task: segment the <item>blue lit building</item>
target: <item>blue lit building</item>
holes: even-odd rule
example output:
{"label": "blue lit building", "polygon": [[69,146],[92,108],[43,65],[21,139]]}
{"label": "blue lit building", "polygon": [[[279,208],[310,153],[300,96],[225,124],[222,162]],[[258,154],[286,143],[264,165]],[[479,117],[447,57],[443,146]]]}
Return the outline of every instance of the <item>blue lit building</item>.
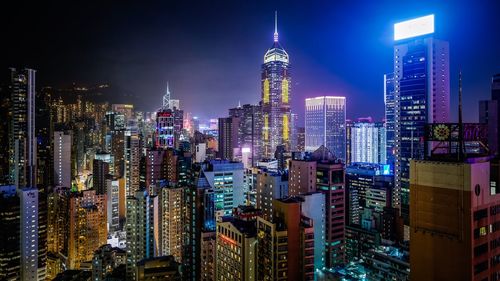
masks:
{"label": "blue lit building", "polygon": [[386,144],[386,162],[394,168],[394,160],[395,138],[395,111],[394,88],[394,73],[384,74],[384,93],[385,115]]}
{"label": "blue lit building", "polygon": [[[449,47],[448,42],[439,40],[433,38],[434,28],[434,15],[423,17],[395,24],[394,29],[395,33],[394,60],[394,84],[395,116],[395,190],[393,198],[394,206],[399,208],[405,221],[405,225],[409,225],[409,166],[411,159],[423,159],[425,155],[423,138],[425,124],[430,123],[449,122],[450,107],[449,56]],[[406,228],[405,238],[409,238],[409,228]]]}
{"label": "blue lit building", "polygon": [[234,162],[226,160],[212,160],[203,164],[202,171],[210,187],[213,189],[215,217],[224,216],[232,215],[232,209],[240,205],[245,205],[244,184],[244,167],[242,162]]}

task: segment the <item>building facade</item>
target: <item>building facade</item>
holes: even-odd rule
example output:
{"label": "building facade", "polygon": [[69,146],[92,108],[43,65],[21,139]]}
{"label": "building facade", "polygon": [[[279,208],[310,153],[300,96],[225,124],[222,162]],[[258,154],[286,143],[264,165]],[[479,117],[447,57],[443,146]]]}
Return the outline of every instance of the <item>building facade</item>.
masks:
{"label": "building facade", "polygon": [[345,97],[325,96],[310,98],[305,100],[305,151],[314,151],[323,145],[329,149],[336,157],[345,161],[346,157],[346,101]]}

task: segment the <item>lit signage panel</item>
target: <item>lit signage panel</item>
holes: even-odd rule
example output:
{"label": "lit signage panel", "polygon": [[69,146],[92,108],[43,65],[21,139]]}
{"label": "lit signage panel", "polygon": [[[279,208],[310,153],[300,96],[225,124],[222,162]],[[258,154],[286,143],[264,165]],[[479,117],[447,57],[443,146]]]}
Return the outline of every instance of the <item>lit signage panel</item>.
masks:
{"label": "lit signage panel", "polygon": [[434,33],[434,15],[430,15],[422,17],[394,24],[394,40],[400,40],[420,36],[422,35]]}

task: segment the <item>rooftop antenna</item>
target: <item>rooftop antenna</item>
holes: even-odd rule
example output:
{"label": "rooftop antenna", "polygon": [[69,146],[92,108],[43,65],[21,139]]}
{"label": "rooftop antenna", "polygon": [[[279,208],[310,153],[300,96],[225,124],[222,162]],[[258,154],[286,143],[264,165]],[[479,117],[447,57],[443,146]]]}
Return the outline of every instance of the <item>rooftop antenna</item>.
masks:
{"label": "rooftop antenna", "polygon": [[464,157],[464,150],[463,129],[462,108],[462,74],[460,69],[459,74],[459,100],[458,115],[459,131],[458,142],[459,140],[459,145],[458,150],[459,148],[458,155],[458,161],[462,161]]}
{"label": "rooftop antenna", "polygon": [[275,23],[274,38],[274,42],[278,42],[278,36],[277,21],[277,11],[275,11]]}

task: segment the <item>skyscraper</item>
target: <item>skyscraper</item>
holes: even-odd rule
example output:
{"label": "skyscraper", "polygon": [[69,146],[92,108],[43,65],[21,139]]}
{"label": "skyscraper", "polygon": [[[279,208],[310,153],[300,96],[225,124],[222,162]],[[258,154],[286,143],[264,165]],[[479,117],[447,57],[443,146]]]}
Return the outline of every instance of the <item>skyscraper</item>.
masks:
{"label": "skyscraper", "polygon": [[18,189],[18,195],[20,199],[20,255],[21,253],[20,266],[21,280],[34,281],[38,280],[38,217],[38,202],[39,198],[38,189],[34,188],[24,188],[22,189]]}
{"label": "skyscraper", "polygon": [[395,130],[395,111],[394,88],[394,77],[393,73],[389,73],[384,75],[384,93],[385,115],[385,120],[386,142],[386,160],[389,165],[394,166],[394,158],[395,136],[394,138]]}
{"label": "skyscraper", "polygon": [[71,162],[72,156],[71,152],[72,148],[72,136],[71,131],[54,131],[53,141],[54,149],[53,148],[54,174],[54,184],[57,186],[71,187],[72,174],[71,167]]}
{"label": "skyscraper", "polygon": [[[244,104],[235,108],[229,109],[229,117],[240,117],[239,128],[239,139],[238,144],[241,150],[242,154],[243,154],[250,149],[250,161],[252,165],[258,160],[261,155],[260,152],[261,145],[262,125],[262,110],[261,105]],[[219,136],[221,136],[220,131],[219,132]]]}
{"label": "skyscraper", "polygon": [[395,187],[393,199],[395,207],[400,207],[406,226],[409,222],[409,188],[410,168],[409,164],[411,159],[423,159],[426,153],[423,141],[425,124],[439,122],[449,122],[450,107],[449,60],[449,47],[448,42],[438,40],[433,38],[434,28],[434,15],[422,17],[394,24],[394,84],[395,116]]}
{"label": "skyscraper", "polygon": [[308,98],[305,101],[305,151],[314,151],[323,145],[331,151],[336,157],[345,161],[346,139],[346,101],[345,97],[327,96],[320,96],[322,97]]}
{"label": "skyscraper", "polygon": [[0,189],[0,279],[12,281],[20,279],[20,245],[19,241],[20,235],[20,200],[16,193],[16,187],[12,185],[10,186],[1,186]]}
{"label": "skyscraper", "polygon": [[272,158],[277,145],[284,145],[288,151],[290,148],[290,123],[291,117],[290,106],[291,82],[289,56],[280,44],[278,40],[277,21],[277,13],[275,17],[274,43],[267,51],[264,56],[264,62],[262,65],[261,77],[262,93],[262,115],[263,120],[262,141],[262,149],[261,153],[263,158]]}
{"label": "skyscraper", "polygon": [[32,69],[26,69],[18,71],[14,68],[11,68],[11,82],[10,86],[11,94],[11,120],[9,136],[9,164],[11,183],[19,187],[31,187],[36,186],[36,147],[35,124],[35,75],[36,71]]}

